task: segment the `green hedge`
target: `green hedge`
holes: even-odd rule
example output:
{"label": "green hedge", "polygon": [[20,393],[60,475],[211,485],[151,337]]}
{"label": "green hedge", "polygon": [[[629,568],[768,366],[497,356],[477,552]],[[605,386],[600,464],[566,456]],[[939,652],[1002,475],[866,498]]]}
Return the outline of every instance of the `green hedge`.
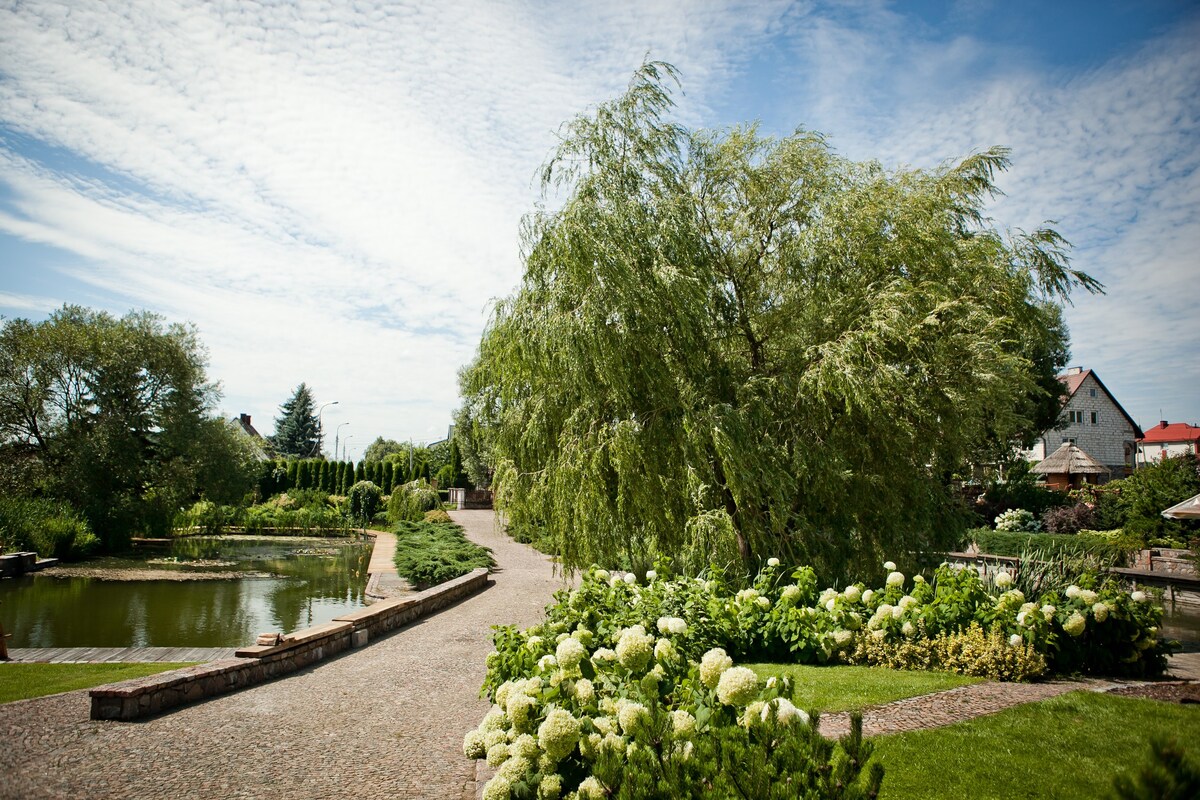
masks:
{"label": "green hedge", "polygon": [[85,558],[97,549],[99,541],[81,515],[65,503],[44,499],[6,497],[0,499],[0,551],[33,551],[43,558],[51,557],[67,560]]}
{"label": "green hedge", "polygon": [[1093,533],[1064,534],[1008,532],[980,528],[968,532],[968,541],[974,541],[979,551],[985,554],[1016,557],[1033,550],[1043,550],[1053,554],[1089,554],[1117,562],[1123,562],[1131,548],[1122,538],[1109,538],[1101,534]]}
{"label": "green hedge", "polygon": [[416,587],[421,589],[459,577],[481,567],[492,568],[495,564],[490,550],[475,544],[466,539],[460,526],[452,523],[436,523],[401,521],[395,526],[396,546],[394,560],[398,573]]}

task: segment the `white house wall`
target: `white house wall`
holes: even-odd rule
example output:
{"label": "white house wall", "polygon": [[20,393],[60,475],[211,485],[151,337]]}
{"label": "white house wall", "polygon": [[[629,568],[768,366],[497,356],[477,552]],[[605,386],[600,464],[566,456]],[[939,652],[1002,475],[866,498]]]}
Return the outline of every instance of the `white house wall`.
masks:
{"label": "white house wall", "polygon": [[[1111,478],[1123,477],[1125,467],[1132,467],[1136,444],[1136,438],[1133,426],[1093,376],[1089,374],[1065,406],[1060,421],[1061,427],[1046,432],[1025,456],[1030,461],[1041,461],[1060,447],[1064,441],[1073,440],[1076,445],[1112,471]],[[1072,421],[1072,412],[1082,415],[1082,422]],[[1096,423],[1092,421],[1093,412],[1096,416]]]}

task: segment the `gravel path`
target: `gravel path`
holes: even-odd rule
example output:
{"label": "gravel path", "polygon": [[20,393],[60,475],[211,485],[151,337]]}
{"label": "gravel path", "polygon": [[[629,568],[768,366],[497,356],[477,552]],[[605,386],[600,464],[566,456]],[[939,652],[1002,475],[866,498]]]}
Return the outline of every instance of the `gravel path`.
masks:
{"label": "gravel path", "polygon": [[533,625],[561,581],[546,557],[497,533],[492,511],[452,512],[472,540],[493,548],[499,567],[488,590],[358,650],[283,679],[211,700],[139,723],[90,722],[86,690],[0,706],[0,798],[320,798],[459,798],[473,794],[475,766],[461,755],[462,733],[476,725],[489,706],[477,697],[493,624]]}

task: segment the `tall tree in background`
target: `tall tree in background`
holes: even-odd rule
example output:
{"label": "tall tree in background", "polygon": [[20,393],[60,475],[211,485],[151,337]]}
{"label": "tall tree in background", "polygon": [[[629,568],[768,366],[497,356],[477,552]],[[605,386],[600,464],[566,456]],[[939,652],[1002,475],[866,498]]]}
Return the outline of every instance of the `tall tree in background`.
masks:
{"label": "tall tree in background", "polygon": [[1044,396],[1036,354],[1066,348],[1051,308],[1077,287],[1098,291],[1098,283],[1067,265],[1064,242],[1052,229],[1007,233],[993,228],[983,214],[1008,153],[998,147],[934,169],[894,171],[837,157],[820,134],[800,130],[784,139],[763,138],[753,126],[691,133],[669,119],[671,66],[646,63],[623,96],[573,120],[543,174],[544,188],[560,187],[566,203],[532,213],[523,226],[524,277],[516,295],[498,304],[462,385],[468,441],[492,460],[498,502],[514,524],[545,527],[569,568],[596,563],[642,568],[663,554],[692,571],[714,562],[748,568],[771,556],[822,566],[832,576],[911,551],[950,544],[963,524],[947,480],[987,444],[1019,439],[1033,424],[1030,399]]}
{"label": "tall tree in background", "polygon": [[292,397],[280,407],[280,416],[275,419],[275,432],[270,439],[277,452],[283,455],[303,458],[311,456],[316,453],[321,441],[321,426],[310,389],[302,382],[295,391]]}
{"label": "tall tree in background", "polygon": [[120,547],[134,531],[163,535],[179,506],[208,491],[220,501],[238,500],[254,486],[258,454],[251,442],[211,414],[218,392],[205,376],[205,353],[193,327],[164,323],[160,316],[137,311],[120,318],[77,306],[65,306],[40,323],[14,318],[0,329],[0,473],[6,474],[5,492],[63,498],[84,514],[107,548]]}

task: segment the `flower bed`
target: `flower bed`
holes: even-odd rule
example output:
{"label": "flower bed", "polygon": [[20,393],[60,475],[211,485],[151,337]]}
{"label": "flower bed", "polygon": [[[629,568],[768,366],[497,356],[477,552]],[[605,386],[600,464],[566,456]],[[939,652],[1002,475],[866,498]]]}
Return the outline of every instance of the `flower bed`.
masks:
{"label": "flower bed", "polygon": [[1169,647],[1155,638],[1163,610],[1142,592],[1124,593],[1114,581],[1086,574],[1063,590],[1028,600],[1002,571],[986,586],[976,572],[942,565],[930,579],[905,577],[889,561],[884,586],[817,590],[816,574],[806,566],[789,573],[773,558],[751,586],[735,592],[719,572],[693,579],[647,574],[644,583],[632,575],[591,569],[576,590],[559,592],[543,623],[522,631],[512,626],[498,627],[483,689],[496,704],[477,730],[467,734],[463,749],[470,758],[485,758],[498,771],[485,790],[485,798],[692,796],[774,796],[771,783],[791,775],[782,796],[856,797],[876,790],[881,777],[857,731],[836,745],[822,741],[810,716],[792,705],[789,685],[762,681],[733,658],[811,663],[859,663],[946,670],[1007,680],[1032,678],[1046,673],[1081,672],[1150,676],[1164,671]]}

